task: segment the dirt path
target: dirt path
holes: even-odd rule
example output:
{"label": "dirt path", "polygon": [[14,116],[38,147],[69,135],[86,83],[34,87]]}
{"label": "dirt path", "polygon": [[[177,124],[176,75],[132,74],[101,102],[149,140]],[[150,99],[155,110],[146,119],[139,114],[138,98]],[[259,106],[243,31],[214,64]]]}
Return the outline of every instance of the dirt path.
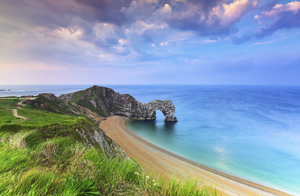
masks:
{"label": "dirt path", "polygon": [[17,109],[22,109],[22,106],[26,106],[23,104],[23,101],[28,100],[33,100],[37,98],[35,97],[23,97],[25,98],[21,98],[18,100],[22,100],[18,102],[16,106],[18,108],[16,109],[12,109],[12,112],[15,117],[23,119],[22,123],[23,122],[29,119],[30,118],[18,115]]}
{"label": "dirt path", "polygon": [[201,183],[209,186],[212,185],[216,187],[218,191],[221,191],[223,196],[235,195],[252,196],[265,195],[263,196],[280,195],[285,196],[290,195],[280,191],[258,184],[223,173],[204,166],[186,159],[160,148],[146,141],[133,133],[125,127],[126,118],[115,116],[113,116],[102,122],[100,126],[106,133],[106,134],[116,142],[123,148],[127,155],[136,160],[146,171],[155,171],[154,173],[159,175],[171,177],[175,175],[182,179],[196,178]]}
{"label": "dirt path", "polygon": [[22,106],[24,106],[23,101],[25,100],[22,100],[18,102],[16,106],[17,106],[17,109],[21,109]]}
{"label": "dirt path", "polygon": [[[22,116],[18,115],[17,110],[18,109],[12,109],[12,112],[15,117],[23,119],[23,121],[21,122],[23,122],[29,119],[29,118]],[[22,108],[17,108],[20,109]]]}

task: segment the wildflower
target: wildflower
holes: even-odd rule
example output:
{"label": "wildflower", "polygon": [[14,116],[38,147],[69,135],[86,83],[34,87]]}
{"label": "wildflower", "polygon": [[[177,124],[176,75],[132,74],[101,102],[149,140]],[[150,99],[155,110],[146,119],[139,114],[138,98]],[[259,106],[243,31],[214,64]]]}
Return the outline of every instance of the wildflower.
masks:
{"label": "wildflower", "polygon": [[137,175],[139,175],[139,173],[137,172],[134,173]]}
{"label": "wildflower", "polygon": [[155,180],[151,180],[154,182],[155,182]]}
{"label": "wildflower", "polygon": [[149,176],[146,176],[146,179],[149,179]]}

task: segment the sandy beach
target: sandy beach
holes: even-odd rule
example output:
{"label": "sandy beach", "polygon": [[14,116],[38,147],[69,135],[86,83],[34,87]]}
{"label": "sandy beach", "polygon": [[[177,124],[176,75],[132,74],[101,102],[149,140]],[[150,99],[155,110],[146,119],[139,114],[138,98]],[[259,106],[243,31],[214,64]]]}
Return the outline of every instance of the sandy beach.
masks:
{"label": "sandy beach", "polygon": [[251,196],[258,195],[290,195],[277,190],[276,190],[224,173],[191,161],[158,147],[150,143],[131,132],[125,125],[127,118],[116,116],[112,116],[101,122],[100,128],[104,130],[108,136],[116,142],[123,148],[127,155],[135,160],[148,172],[153,172],[157,176],[161,176],[174,177],[183,179],[196,178],[203,185],[212,186],[216,188],[218,192],[222,192],[222,195],[247,195]]}

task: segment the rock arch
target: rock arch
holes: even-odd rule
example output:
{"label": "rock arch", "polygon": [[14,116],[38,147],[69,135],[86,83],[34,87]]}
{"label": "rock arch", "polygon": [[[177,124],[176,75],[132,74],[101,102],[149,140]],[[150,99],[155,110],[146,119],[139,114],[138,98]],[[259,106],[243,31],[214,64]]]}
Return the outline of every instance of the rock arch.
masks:
{"label": "rock arch", "polygon": [[132,117],[133,119],[142,120],[152,120],[156,119],[156,110],[160,110],[163,114],[165,116],[164,121],[175,122],[176,122],[179,120],[174,116],[175,112],[175,107],[171,100],[167,100],[163,101],[158,99],[148,103],[139,105],[142,108],[136,108],[140,111],[141,111],[139,115],[133,115]]}

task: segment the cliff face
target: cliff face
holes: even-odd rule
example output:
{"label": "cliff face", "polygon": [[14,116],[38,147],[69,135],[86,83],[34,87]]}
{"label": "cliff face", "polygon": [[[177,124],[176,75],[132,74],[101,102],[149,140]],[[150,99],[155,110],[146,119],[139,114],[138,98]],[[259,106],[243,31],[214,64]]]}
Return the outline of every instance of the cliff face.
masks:
{"label": "cliff face", "polygon": [[102,116],[109,116],[118,115],[139,120],[154,120],[156,117],[156,110],[160,110],[165,116],[165,121],[178,121],[174,115],[175,111],[175,107],[170,100],[155,100],[151,102],[143,104],[130,95],[128,94],[120,94],[109,88],[98,86],[94,86],[85,90],[67,94],[62,95],[57,97],[65,102],[74,103],[81,106],[85,107],[97,113]]}

